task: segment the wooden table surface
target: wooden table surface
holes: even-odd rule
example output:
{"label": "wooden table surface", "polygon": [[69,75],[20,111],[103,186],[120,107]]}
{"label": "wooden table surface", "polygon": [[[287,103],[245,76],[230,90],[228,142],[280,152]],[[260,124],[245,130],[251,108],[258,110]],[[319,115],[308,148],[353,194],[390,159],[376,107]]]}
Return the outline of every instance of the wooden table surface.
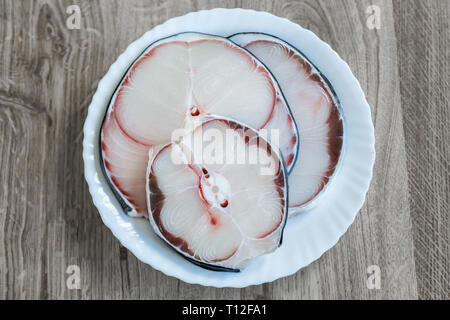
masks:
{"label": "wooden table surface", "polygon": [[[160,298],[189,299],[311,299],[450,298],[449,144],[450,54],[450,0],[278,1],[199,1],[181,0],[165,1],[1,0],[0,8],[0,298],[53,299],[156,299]],[[330,45],[350,66],[367,96],[375,127],[377,157],[371,186],[365,203],[353,224],[337,244],[317,261],[292,276],[267,284],[240,289],[217,289],[187,284],[163,274],[142,263],[123,247],[102,222],[93,204],[83,175],[82,150],[82,129],[88,106],[99,81],[123,50],[146,31],[170,18],[190,12],[215,7],[240,7],[266,11],[285,17],[311,30]],[[67,26],[67,6],[78,5],[81,13],[80,29],[71,30]],[[379,265],[381,281],[379,290],[367,286],[368,266]],[[69,265],[80,266],[80,289],[68,289]],[[380,29],[368,28],[367,20],[371,14],[366,11],[371,4],[380,8]]]}

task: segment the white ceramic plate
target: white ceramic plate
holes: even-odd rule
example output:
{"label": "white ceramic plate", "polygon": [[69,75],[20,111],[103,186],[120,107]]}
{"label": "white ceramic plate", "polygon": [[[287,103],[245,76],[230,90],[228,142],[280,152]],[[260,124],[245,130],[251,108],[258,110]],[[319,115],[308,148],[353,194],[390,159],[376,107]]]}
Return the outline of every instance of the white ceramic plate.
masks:
{"label": "white ceramic plate", "polygon": [[[332,247],[345,232],[362,206],[370,183],[375,156],[374,143],[374,133],[370,110],[361,87],[346,63],[325,43],[311,32],[285,19],[263,12],[238,9],[216,9],[192,13],[172,19],[152,29],[130,45],[111,67],[99,84],[90,106],[84,128],[83,155],[86,179],[94,202],[104,222],[125,247],[129,249],[137,258],[170,276],[176,277],[186,282],[208,286],[223,287],[244,287],[272,281],[292,274],[319,258],[323,253]],[[184,259],[168,246],[153,233],[148,221],[128,217],[123,211],[107,183],[100,167],[99,152],[99,134],[102,121],[110,99],[117,85],[130,65],[153,41],[185,31],[202,32],[226,37],[239,32],[259,32],[271,34],[286,41],[303,52],[331,83],[340,101],[344,118],[344,155],[339,170],[329,185],[319,204],[312,209],[288,220],[285,230],[282,246],[273,253],[257,258],[241,273],[214,272],[198,267]]]}

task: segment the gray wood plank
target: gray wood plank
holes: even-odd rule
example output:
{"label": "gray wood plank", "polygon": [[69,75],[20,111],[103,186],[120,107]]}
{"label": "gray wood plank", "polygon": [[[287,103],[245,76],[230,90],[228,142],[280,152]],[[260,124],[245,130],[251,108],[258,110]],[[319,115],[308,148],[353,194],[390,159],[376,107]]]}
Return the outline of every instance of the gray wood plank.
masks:
{"label": "gray wood plank", "polygon": [[395,1],[394,12],[400,18],[395,22],[398,41],[399,69],[401,85],[405,142],[407,157],[407,166],[409,174],[409,187],[411,212],[414,234],[414,249],[419,296],[424,299],[450,299],[450,221],[449,217],[450,147],[450,63],[450,2],[443,0],[435,1]]}

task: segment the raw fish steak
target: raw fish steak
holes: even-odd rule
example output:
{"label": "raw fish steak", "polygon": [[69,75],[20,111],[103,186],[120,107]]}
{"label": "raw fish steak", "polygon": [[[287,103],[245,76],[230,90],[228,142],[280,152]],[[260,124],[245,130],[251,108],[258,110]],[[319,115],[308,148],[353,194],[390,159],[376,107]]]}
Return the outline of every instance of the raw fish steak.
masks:
{"label": "raw fish steak", "polygon": [[237,271],[243,268],[255,257],[272,252],[280,245],[284,226],[287,218],[287,189],[285,167],[278,153],[256,131],[236,122],[223,118],[208,118],[176,141],[166,145],[159,149],[149,162],[147,187],[150,221],[156,233],[179,253],[192,262],[208,269],[228,271]]}
{"label": "raw fish steak", "polygon": [[291,215],[311,207],[317,203],[318,196],[322,194],[336,170],[341,154],[343,139],[343,121],[335,97],[327,83],[316,68],[296,49],[280,39],[269,35],[258,33],[242,33],[229,37],[232,41],[248,50],[267,66],[275,78],[290,108],[298,127],[300,141],[298,158],[289,175],[289,209]]}
{"label": "raw fish steak", "polygon": [[[148,151],[151,147],[168,144],[175,129],[192,127],[198,117],[207,114],[227,117],[244,123],[254,129],[267,129],[267,137],[275,147],[279,147],[285,159],[288,171],[292,168],[297,157],[298,143],[297,129],[283,96],[272,76],[263,65],[245,50],[224,38],[195,33],[183,33],[156,42],[149,46],[130,68],[115,92],[106,114],[101,133],[101,144],[104,169],[111,185],[123,207],[130,215],[137,216],[147,215],[145,200],[145,177],[148,158]],[[277,135],[271,135],[271,129],[279,130]],[[271,136],[277,136],[277,142]]]}

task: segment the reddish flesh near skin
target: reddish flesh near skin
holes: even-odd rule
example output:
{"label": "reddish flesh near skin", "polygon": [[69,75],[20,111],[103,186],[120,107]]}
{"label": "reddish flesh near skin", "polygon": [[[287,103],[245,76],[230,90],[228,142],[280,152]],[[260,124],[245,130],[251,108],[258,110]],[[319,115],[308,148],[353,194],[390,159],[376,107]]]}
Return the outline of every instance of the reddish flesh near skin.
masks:
{"label": "reddish flesh near skin", "polygon": [[274,111],[271,118],[267,124],[265,125],[263,129],[267,129],[269,131],[272,129],[279,129],[279,145],[277,146],[280,150],[282,154],[286,164],[288,172],[290,171],[297,153],[297,147],[298,139],[296,130],[294,122],[291,116],[282,103],[280,99],[277,99],[277,103],[275,106]]}
{"label": "reddish flesh near skin", "polygon": [[102,132],[102,152],[104,164],[112,182],[128,202],[134,207],[138,214],[145,215],[147,210],[145,196],[145,181],[146,169],[148,161],[148,151],[147,147],[137,143],[124,134],[117,124],[113,116],[109,115],[105,120]]}
{"label": "reddish flesh near skin", "polygon": [[[186,149],[170,143],[162,148],[156,155],[151,164],[149,175],[149,201],[151,222],[165,240],[188,257],[202,263],[231,268],[240,267],[256,256],[275,250],[279,243],[286,214],[286,190],[284,172],[280,160],[273,154],[275,175],[260,175],[260,165],[240,164],[213,164],[199,163],[199,153],[192,152],[193,162],[177,164],[172,161],[173,154]],[[255,133],[233,122],[218,119],[206,121],[201,127],[203,131],[198,133],[198,127],[191,135],[204,134],[210,129],[233,129],[237,137],[244,141],[244,133],[250,136],[246,145],[250,148],[257,148],[256,142],[271,150]],[[189,145],[188,139],[182,143]],[[211,193],[215,185],[218,189]],[[223,200],[222,195],[229,198]],[[186,154],[186,150],[179,154]]]}
{"label": "reddish flesh near skin", "polygon": [[245,47],[264,63],[271,71],[277,80],[291,109],[293,115],[299,129],[300,145],[299,157],[289,177],[289,207],[294,209],[306,205],[316,197],[324,188],[335,171],[341,153],[343,132],[343,122],[338,108],[329,90],[319,75],[313,72],[311,65],[304,60],[299,54],[278,42],[266,40],[255,40],[246,43]]}
{"label": "reddish flesh near skin", "polygon": [[[246,118],[259,118],[257,122],[251,123],[257,128],[281,128],[282,133],[291,137],[280,136],[280,149],[290,169],[297,149],[297,144],[291,141],[297,141],[295,126],[286,107],[280,100],[268,72],[243,50],[226,41],[206,39],[188,42],[184,41],[172,41],[157,45],[137,61],[125,78],[118,91],[102,130],[111,133],[118,131],[117,135],[127,142],[121,146],[122,140],[110,139],[103,139],[102,144],[105,168],[111,177],[111,182],[130,203],[138,215],[146,215],[145,196],[145,181],[140,174],[146,173],[149,147],[169,143],[171,130],[183,127],[187,123],[198,116],[209,112],[219,115],[230,116],[235,119],[247,123]],[[201,58],[190,57],[192,66],[199,66],[197,74],[195,69],[182,69],[183,63],[182,59],[185,48],[189,48],[208,45],[210,43],[219,43],[211,51],[227,51],[224,57],[236,58],[240,64],[238,68],[243,68],[242,63],[252,72],[259,74],[258,81],[267,82],[267,95],[270,102],[264,112],[250,112],[241,114],[231,113],[219,103],[214,103],[213,96],[208,95],[208,89],[204,92],[196,87],[207,86],[221,76],[208,71],[208,67],[200,67],[203,65],[214,64],[214,52],[201,52]],[[141,95],[145,104],[152,103],[158,106],[150,115],[139,115],[135,118],[145,120],[145,128],[149,130],[146,135],[141,131],[136,131],[128,118],[134,114],[127,97],[130,92],[137,96]],[[151,77],[149,88],[142,86],[137,89],[136,83],[147,83],[139,70],[152,67],[152,61],[157,61],[156,65],[169,74],[178,81],[163,86],[163,80],[159,86],[157,77]],[[172,92],[185,91],[194,90],[194,94],[191,102],[173,98]],[[229,81],[232,85],[225,86],[229,89],[218,98],[219,102],[227,100],[231,103],[238,103],[229,92],[233,92],[232,84],[237,81]],[[196,74],[199,80],[191,83],[178,77],[180,72]],[[237,82],[236,89],[243,99],[247,99],[248,94],[240,89]],[[228,69],[239,69],[231,63],[222,73],[229,73]],[[167,49],[174,47],[178,55],[172,55]],[[125,196],[124,190],[127,185],[133,185],[133,189],[128,188]],[[163,74],[161,71],[148,74]],[[158,58],[165,55],[167,59]]]}

